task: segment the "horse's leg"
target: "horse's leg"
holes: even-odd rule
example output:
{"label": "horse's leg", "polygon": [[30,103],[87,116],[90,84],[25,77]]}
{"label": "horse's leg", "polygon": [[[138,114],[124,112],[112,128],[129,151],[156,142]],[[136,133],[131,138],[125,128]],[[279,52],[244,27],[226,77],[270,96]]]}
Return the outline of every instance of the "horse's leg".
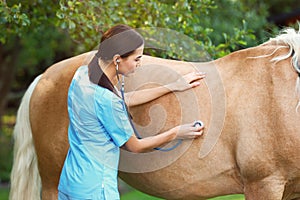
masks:
{"label": "horse's leg", "polygon": [[[42,200],[57,200],[58,198],[58,192],[57,187],[50,187],[52,186],[48,187],[47,186],[45,187],[43,186],[42,193]],[[41,184],[43,185],[44,185],[45,184]]]}
{"label": "horse's leg", "polygon": [[273,176],[270,176],[266,178],[265,179],[253,182],[247,183],[245,183],[244,188],[245,199],[248,200],[282,200],[285,187],[285,182]]}
{"label": "horse's leg", "polygon": [[[61,168],[56,166],[58,165],[49,164],[49,163],[50,162],[44,162],[48,164],[40,164],[39,168],[40,174],[41,172],[42,191],[42,200],[57,200],[58,196],[58,181],[60,173],[56,170],[54,169],[59,169]],[[53,161],[54,163],[56,162],[54,161]]]}
{"label": "horse's leg", "polygon": [[[46,130],[39,127],[43,130],[35,134],[42,133],[48,136],[51,135],[51,140],[53,141],[47,143],[46,139],[42,137],[37,137],[41,140],[36,146],[38,156],[39,164],[39,170],[41,178],[42,186],[42,200],[57,200],[58,190],[58,186],[61,169],[64,162],[64,159],[67,151],[68,145],[67,141],[64,141],[65,137],[61,137],[63,142],[58,139],[55,134],[52,134]],[[57,135],[62,135],[64,134],[56,129],[55,128]],[[43,124],[42,122],[38,124]],[[52,128],[49,130],[53,130]]]}

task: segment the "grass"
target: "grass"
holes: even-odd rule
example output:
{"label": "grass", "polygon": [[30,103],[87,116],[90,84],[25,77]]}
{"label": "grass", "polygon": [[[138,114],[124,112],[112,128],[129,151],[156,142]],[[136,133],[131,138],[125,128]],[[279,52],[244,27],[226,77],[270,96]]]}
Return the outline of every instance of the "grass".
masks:
{"label": "grass", "polygon": [[9,192],[9,190],[5,188],[0,188],[0,200],[8,200]]}
{"label": "grass", "polygon": [[[164,199],[153,197],[143,193],[136,190],[133,191],[128,193],[127,193],[121,196],[121,200],[162,200]],[[242,195],[229,195],[220,197],[212,198],[209,200],[244,200],[244,196]]]}
{"label": "grass", "polygon": [[[143,193],[136,190],[133,191],[128,193],[127,193],[121,196],[121,200],[162,200],[161,198],[157,198]],[[244,196],[242,195],[227,195],[229,196],[225,196],[209,199],[212,200],[244,200]],[[0,188],[0,200],[8,200],[9,192],[9,190],[8,189]]]}

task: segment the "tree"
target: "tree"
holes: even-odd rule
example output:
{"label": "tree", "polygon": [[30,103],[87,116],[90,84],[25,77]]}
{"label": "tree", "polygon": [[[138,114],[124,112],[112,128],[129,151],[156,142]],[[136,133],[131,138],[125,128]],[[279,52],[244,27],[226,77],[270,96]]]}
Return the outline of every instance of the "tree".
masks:
{"label": "tree", "polygon": [[[224,12],[219,12],[218,6],[226,9],[233,5],[240,4],[236,1],[221,1],[222,3],[216,3],[212,0],[179,0],[175,1],[169,0],[160,1],[154,0],[150,1],[144,0],[139,0],[131,1],[127,0],[117,1],[99,1],[93,0],[87,1],[65,0],[60,2],[60,9],[56,15],[61,19],[60,27],[68,29],[72,38],[86,45],[85,48],[92,49],[97,45],[102,32],[114,24],[124,23],[136,28],[143,27],[158,27],[171,29],[187,35],[192,38],[201,46],[215,58],[225,55],[232,51],[239,49],[240,46],[247,47],[248,42],[256,40],[252,29],[247,28],[247,20],[256,15],[255,13],[244,20],[244,11],[247,6],[240,6],[243,10],[238,10],[230,9],[236,12],[238,17],[233,21],[223,21],[224,26],[230,26],[234,31],[229,34],[223,33],[216,27],[213,29],[211,25],[216,20],[224,20]],[[222,39],[213,36],[222,35]],[[262,14],[261,19],[266,18]],[[171,58],[175,55],[169,55]],[[215,25],[220,25],[220,22]]]}
{"label": "tree", "polygon": [[[40,73],[51,64],[66,57],[82,52],[91,50],[98,46],[101,33],[113,25],[121,23],[127,24],[135,28],[148,27],[156,27],[165,28],[186,35],[194,40],[196,44],[209,53],[212,59],[216,59],[236,50],[256,45],[268,39],[270,35],[269,31],[274,29],[273,25],[266,21],[270,11],[279,12],[277,8],[282,6],[280,0],[269,2],[262,2],[258,0],[220,0],[216,1],[210,0],[111,0],[91,0],[87,1],[79,0],[60,0],[59,2],[47,0],[41,1],[37,0],[27,1],[9,0],[11,1],[0,0],[0,25],[1,29],[0,38],[0,90],[1,94],[0,103],[0,117],[6,104],[7,95],[11,89],[24,91],[32,80],[34,76]],[[176,37],[168,44],[170,51],[162,51],[147,50],[146,53],[163,57],[178,59],[190,59],[188,54],[192,51],[187,44],[183,44]],[[179,46],[185,47],[181,51],[186,53],[176,54]],[[289,10],[290,6],[285,6],[284,10]],[[158,34],[153,31],[146,34]],[[292,0],[287,0],[291,6]],[[166,42],[157,40],[158,43]],[[71,36],[73,42],[69,41]]]}
{"label": "tree", "polygon": [[[7,5],[5,1],[0,1],[0,24],[1,28],[0,39],[0,64],[1,62],[0,71],[0,92],[1,96],[0,101],[0,117],[2,116],[4,108],[6,104],[6,98],[8,91],[9,93],[11,83],[14,77],[15,70],[14,66],[17,59],[15,59],[18,55],[19,42],[17,38],[22,29],[26,27],[30,24],[29,20],[26,15],[20,12],[21,5],[14,5],[10,7]],[[4,48],[4,43],[6,45]]]}
{"label": "tree", "polygon": [[[52,11],[59,9],[59,5],[51,1],[33,1],[21,3],[18,1],[11,0],[7,4],[6,1],[0,0],[0,25],[1,29],[0,38],[0,91],[1,95],[0,102],[0,117],[1,117],[6,107],[9,93],[12,89],[21,93],[16,97],[19,101],[24,91],[35,76],[43,71],[47,67],[54,62],[54,58],[59,59],[58,54],[61,54],[60,58],[67,55],[71,55],[70,48],[71,41],[62,30],[57,28],[55,24],[57,20],[56,13]],[[15,82],[16,78],[21,83]]]}

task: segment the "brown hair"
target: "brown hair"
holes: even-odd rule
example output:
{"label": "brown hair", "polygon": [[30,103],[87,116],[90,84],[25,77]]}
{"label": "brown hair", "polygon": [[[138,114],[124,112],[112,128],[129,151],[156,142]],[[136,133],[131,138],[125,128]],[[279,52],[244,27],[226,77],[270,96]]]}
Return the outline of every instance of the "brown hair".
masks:
{"label": "brown hair", "polygon": [[141,35],[136,31],[130,27],[126,25],[121,24],[113,27],[108,30],[103,34],[101,39],[99,48],[97,53],[96,56],[104,61],[110,61],[113,57],[114,55],[118,54],[123,58],[125,58],[129,56],[138,48],[144,44],[144,41]]}
{"label": "brown hair", "polygon": [[123,58],[130,56],[136,49],[144,44],[144,41],[141,35],[134,30],[130,27],[126,25],[118,25],[111,28],[104,33],[101,39],[101,42],[98,51],[91,61],[88,65],[88,70],[89,78],[91,82],[100,86],[108,89],[118,95],[113,85],[108,78],[104,73],[98,63],[99,58],[106,62],[111,60],[115,54],[119,54]]}

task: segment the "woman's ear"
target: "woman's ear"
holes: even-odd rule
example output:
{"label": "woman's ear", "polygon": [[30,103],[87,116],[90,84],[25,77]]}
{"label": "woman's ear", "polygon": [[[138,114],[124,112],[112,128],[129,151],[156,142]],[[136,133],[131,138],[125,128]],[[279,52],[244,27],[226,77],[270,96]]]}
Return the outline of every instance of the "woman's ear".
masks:
{"label": "woman's ear", "polygon": [[120,62],[120,60],[121,58],[119,54],[117,54],[113,56],[113,59],[114,65],[118,65]]}

